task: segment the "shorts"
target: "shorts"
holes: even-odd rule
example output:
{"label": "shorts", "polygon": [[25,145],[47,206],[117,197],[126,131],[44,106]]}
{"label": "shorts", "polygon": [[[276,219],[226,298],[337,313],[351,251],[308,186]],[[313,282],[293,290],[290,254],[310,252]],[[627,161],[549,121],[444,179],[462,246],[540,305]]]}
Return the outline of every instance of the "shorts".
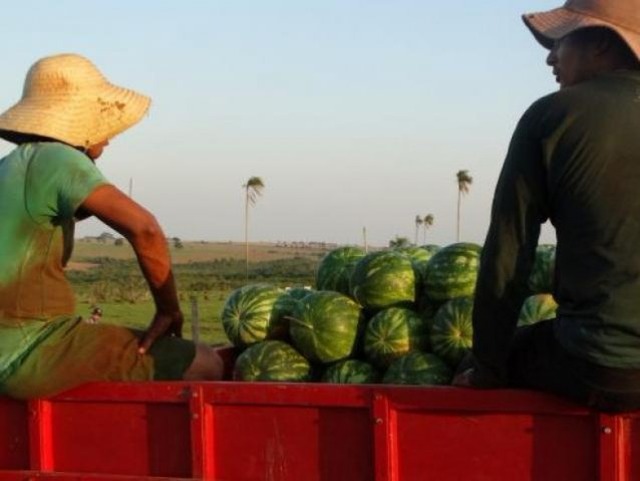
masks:
{"label": "shorts", "polygon": [[558,394],[599,410],[616,412],[640,409],[640,369],[626,369],[612,368],[594,364],[578,357],[565,350],[555,338],[553,320],[549,320],[518,328],[511,347],[508,363],[509,385],[518,388],[530,388]]}
{"label": "shorts", "polygon": [[57,321],[47,336],[29,351],[1,386],[1,392],[15,398],[24,399],[50,396],[87,382],[104,381],[129,381],[180,380],[195,357],[195,343],[177,337],[160,337],[144,355],[138,354],[138,342],[143,333],[126,327],[104,324],[91,324],[78,320],[64,319]]}

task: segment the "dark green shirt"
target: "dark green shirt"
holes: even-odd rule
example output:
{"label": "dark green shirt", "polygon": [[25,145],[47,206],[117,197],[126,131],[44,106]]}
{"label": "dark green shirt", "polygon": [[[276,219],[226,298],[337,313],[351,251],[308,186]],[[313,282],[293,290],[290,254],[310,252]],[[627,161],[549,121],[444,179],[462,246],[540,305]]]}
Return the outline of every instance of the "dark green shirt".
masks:
{"label": "dark green shirt", "polygon": [[557,245],[554,295],[559,304],[555,333],[559,343],[576,356],[603,366],[619,368],[640,368],[640,72],[617,71],[562,90],[536,101],[522,117],[514,133],[495,193],[489,230],[483,252],[474,308],[474,354],[480,365],[504,380],[509,344],[514,333],[520,306],[528,292],[527,284],[542,223],[549,219],[556,229]]}

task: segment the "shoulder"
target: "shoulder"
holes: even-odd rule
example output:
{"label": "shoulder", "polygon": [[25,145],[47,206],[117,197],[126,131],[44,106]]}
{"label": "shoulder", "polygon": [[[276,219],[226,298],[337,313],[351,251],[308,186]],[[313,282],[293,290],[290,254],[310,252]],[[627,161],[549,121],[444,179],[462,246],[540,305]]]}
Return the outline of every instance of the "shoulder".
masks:
{"label": "shoulder", "polygon": [[59,142],[39,142],[30,144],[33,150],[34,157],[45,157],[49,159],[73,162],[91,162],[90,158],[87,155],[73,147]]}

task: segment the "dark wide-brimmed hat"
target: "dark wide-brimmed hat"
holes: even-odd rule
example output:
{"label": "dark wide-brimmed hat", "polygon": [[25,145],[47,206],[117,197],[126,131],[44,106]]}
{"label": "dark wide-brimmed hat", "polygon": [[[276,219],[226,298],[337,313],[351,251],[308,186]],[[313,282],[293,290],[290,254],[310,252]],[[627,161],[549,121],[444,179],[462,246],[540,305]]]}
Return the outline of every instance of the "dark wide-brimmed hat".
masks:
{"label": "dark wide-brimmed hat", "polygon": [[567,0],[563,7],[543,12],[524,14],[522,18],[540,44],[550,49],[555,41],[579,29],[590,27],[606,27],[616,32],[640,60],[640,0]]}

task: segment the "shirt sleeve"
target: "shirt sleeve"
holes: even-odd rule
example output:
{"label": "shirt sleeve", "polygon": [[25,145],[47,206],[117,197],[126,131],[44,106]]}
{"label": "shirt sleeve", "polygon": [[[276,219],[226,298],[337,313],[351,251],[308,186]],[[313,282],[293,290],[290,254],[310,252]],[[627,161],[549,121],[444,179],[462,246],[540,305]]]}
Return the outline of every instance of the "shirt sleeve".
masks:
{"label": "shirt sleeve", "polygon": [[58,143],[43,143],[35,146],[35,151],[29,165],[29,171],[27,177],[27,203],[30,214],[37,222],[44,222],[53,219],[69,219],[73,217],[76,210],[93,190],[99,186],[109,183],[88,156],[69,146]]}
{"label": "shirt sleeve", "polygon": [[473,352],[477,366],[481,373],[503,386],[506,382],[506,364],[510,342],[514,334],[522,302],[529,292],[528,281],[534,259],[541,226],[549,217],[548,211],[547,178],[543,155],[543,143],[539,131],[540,105],[534,104],[522,117],[513,135],[494,195],[490,225],[483,249],[475,296],[473,319]]}

